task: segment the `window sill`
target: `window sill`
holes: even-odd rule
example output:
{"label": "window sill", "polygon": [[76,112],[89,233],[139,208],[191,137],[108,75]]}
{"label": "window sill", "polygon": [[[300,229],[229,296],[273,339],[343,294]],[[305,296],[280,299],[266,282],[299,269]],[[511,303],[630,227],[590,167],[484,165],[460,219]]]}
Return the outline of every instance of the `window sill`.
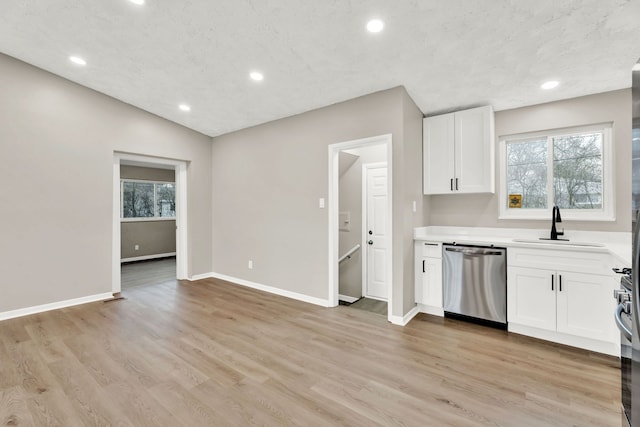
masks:
{"label": "window sill", "polygon": [[[610,215],[604,214],[591,216],[587,215],[577,215],[562,211],[561,216],[563,221],[571,221],[594,222],[614,222],[616,219],[614,215]],[[543,214],[523,214],[519,215],[507,214],[502,214],[497,218],[500,220],[518,220],[551,221],[551,212]]]}
{"label": "window sill", "polygon": [[164,221],[174,221],[177,219],[174,217],[144,217],[142,218],[121,218],[120,221],[123,222],[145,222]]}

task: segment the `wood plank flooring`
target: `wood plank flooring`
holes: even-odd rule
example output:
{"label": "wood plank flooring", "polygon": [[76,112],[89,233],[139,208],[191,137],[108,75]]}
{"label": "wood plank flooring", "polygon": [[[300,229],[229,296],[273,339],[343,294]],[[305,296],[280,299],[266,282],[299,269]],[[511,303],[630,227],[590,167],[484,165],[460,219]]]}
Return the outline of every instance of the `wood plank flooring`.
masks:
{"label": "wood plank flooring", "polygon": [[168,282],[175,282],[176,278],[176,257],[169,257],[165,258],[125,263],[121,265],[121,288],[124,290],[139,286],[143,286]]}
{"label": "wood plank flooring", "polygon": [[388,313],[387,302],[363,297],[351,304],[344,304],[351,308],[363,310],[386,316]]}
{"label": "wood plank flooring", "polygon": [[617,359],[454,320],[420,315],[404,328],[389,324],[384,316],[347,307],[323,308],[207,278],[198,282],[171,282],[129,289],[126,300],[89,304],[0,322],[0,425],[24,426],[250,426],[620,426],[619,369]]}

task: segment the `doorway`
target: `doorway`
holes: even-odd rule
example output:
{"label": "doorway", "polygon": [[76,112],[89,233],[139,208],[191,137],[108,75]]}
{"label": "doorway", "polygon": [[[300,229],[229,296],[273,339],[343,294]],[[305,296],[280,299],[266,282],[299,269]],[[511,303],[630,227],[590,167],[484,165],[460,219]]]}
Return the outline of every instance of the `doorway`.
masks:
{"label": "doorway", "polygon": [[340,301],[356,306],[377,307],[372,311],[381,312],[377,306],[382,304],[389,320],[391,313],[392,299],[391,284],[392,271],[391,220],[392,210],[391,135],[383,135],[375,137],[329,145],[329,299],[332,307],[338,305]]}
{"label": "doorway", "polygon": [[[150,272],[170,274],[169,270],[174,271],[173,279],[183,280],[188,277],[187,264],[187,163],[183,161],[122,153],[114,153],[113,170],[113,212],[112,253],[112,292],[117,295],[123,290],[122,262],[125,255],[125,261],[135,262],[137,264],[124,266],[127,275],[125,285],[144,284],[155,278],[147,276]],[[150,194],[149,199],[153,201],[152,205],[145,208],[161,216],[167,210],[175,210],[175,219],[145,218],[141,223],[149,222],[143,225],[156,228],[155,233],[171,233],[175,233],[175,252],[157,251],[152,255],[129,253],[129,248],[136,251],[140,248],[132,243],[125,254],[122,250],[122,227],[132,225],[122,220],[124,207],[128,206],[123,200],[123,178],[127,178],[128,186],[138,185]],[[157,174],[163,170],[167,172],[166,177],[173,176],[173,184],[170,179],[137,180],[128,176],[121,176],[122,166],[139,171],[155,169]],[[164,198],[160,197],[160,204],[158,194],[170,189],[174,189],[173,206],[169,206]],[[148,200],[144,200],[147,206],[151,204]]]}

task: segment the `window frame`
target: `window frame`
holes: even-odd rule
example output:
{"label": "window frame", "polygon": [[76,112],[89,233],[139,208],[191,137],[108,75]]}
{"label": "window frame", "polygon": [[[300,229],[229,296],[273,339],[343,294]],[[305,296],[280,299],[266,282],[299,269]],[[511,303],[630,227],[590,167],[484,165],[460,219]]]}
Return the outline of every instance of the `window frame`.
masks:
{"label": "window frame", "polygon": [[[590,221],[615,221],[615,188],[613,130],[613,122],[556,129],[544,131],[508,135],[499,137],[499,164],[500,168],[499,205],[499,219],[540,220],[550,220],[552,211],[554,194],[553,187],[553,138],[598,131],[602,132],[603,136],[602,145],[602,176],[603,180],[602,187],[602,209],[562,209],[562,218],[567,220]],[[520,142],[547,137],[547,209],[511,209],[507,207],[508,186],[507,177],[507,144]]]}
{"label": "window frame", "polygon": [[[157,184],[174,184],[174,191],[178,189],[175,189],[176,183],[171,181],[144,180],[142,179],[130,179],[122,178],[120,181],[120,222],[134,222],[157,221],[176,221],[176,216],[171,217],[165,216],[158,216],[157,195]],[[123,217],[124,211],[124,183],[127,182],[153,184],[154,186],[154,200],[153,204],[154,208],[154,216],[148,217],[129,217],[125,218]],[[177,196],[177,191],[174,195],[174,201]]]}

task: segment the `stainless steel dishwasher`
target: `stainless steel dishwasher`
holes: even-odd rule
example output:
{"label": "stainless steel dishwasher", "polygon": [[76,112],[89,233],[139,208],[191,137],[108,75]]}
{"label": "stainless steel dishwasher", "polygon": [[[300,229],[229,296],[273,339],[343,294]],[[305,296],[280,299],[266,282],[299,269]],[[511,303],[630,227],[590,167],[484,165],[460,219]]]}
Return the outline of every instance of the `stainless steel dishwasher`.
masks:
{"label": "stainless steel dishwasher", "polygon": [[443,244],[443,300],[445,314],[451,314],[483,320],[493,324],[506,325],[506,248]]}

